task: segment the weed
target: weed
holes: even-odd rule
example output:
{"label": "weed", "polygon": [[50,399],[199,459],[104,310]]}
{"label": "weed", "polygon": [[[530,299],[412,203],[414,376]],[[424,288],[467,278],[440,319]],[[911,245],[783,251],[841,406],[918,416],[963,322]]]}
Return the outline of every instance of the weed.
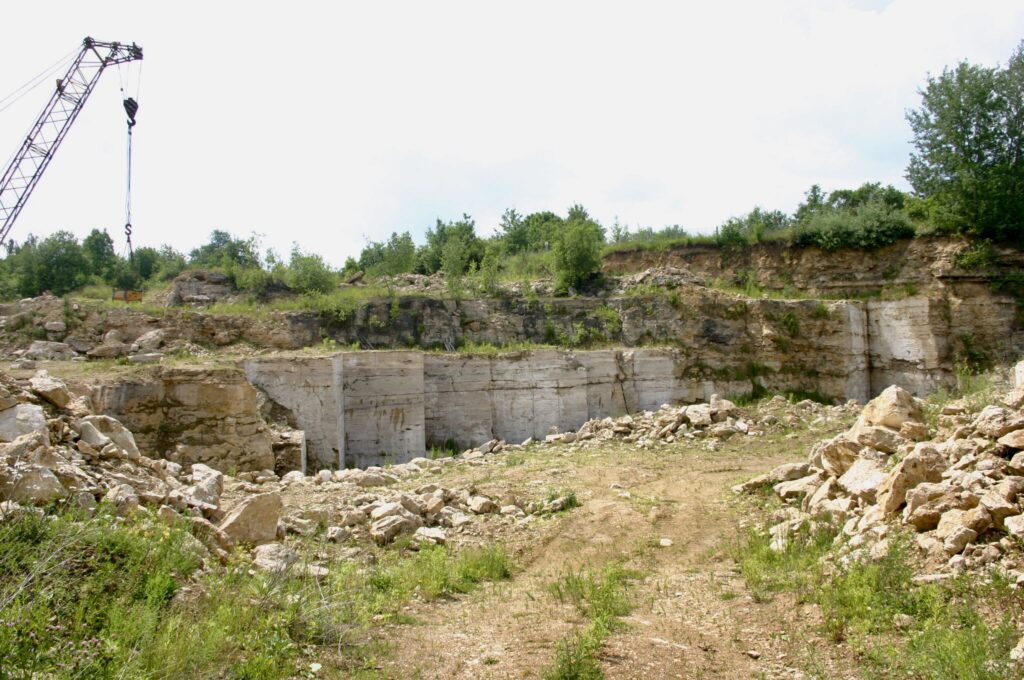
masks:
{"label": "weed", "polygon": [[553,663],[542,676],[546,680],[593,679],[604,677],[595,657],[605,638],[620,625],[617,619],[631,612],[631,605],[626,593],[626,583],[639,577],[637,572],[628,570],[617,564],[610,564],[600,571],[582,570],[576,572],[570,571],[548,586],[549,593],[559,602],[572,604],[581,616],[590,619],[587,627],[582,631],[557,644]]}

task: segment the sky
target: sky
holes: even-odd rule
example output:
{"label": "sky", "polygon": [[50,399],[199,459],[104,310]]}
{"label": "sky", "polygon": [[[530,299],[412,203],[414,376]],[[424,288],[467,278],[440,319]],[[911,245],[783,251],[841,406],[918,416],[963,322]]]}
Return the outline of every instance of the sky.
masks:
{"label": "sky", "polygon": [[[93,228],[107,229],[122,253],[127,141],[120,87],[141,104],[134,138],[133,245],[170,245],[185,252],[207,241],[212,229],[260,235],[263,245],[286,257],[295,243],[338,267],[370,241],[408,230],[418,243],[435,222],[471,214],[483,236],[492,233],[507,207],[525,213],[584,205],[602,224],[660,228],[672,224],[700,234],[757,206],[791,212],[815,182],[829,190],[878,181],[909,189],[903,175],[913,146],[905,112],[918,106],[925,79],[962,60],[989,65],[1004,63],[1024,37],[1024,0],[855,0],[716,2],[485,1],[293,2],[13,2],[0,27],[0,98],[79,46],[83,37],[140,44],[146,53],[141,66],[107,70],[10,233],[15,240],[65,229],[83,237]],[[0,160],[15,152],[51,93],[52,79],[0,113]]]}

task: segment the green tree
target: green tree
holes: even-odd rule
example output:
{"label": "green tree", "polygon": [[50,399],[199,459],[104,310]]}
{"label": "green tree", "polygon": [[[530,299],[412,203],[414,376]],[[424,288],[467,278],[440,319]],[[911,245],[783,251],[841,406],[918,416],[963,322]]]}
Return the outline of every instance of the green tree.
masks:
{"label": "green tree", "polygon": [[424,274],[431,274],[442,270],[444,262],[444,250],[450,240],[460,240],[466,252],[466,258],[462,273],[466,271],[470,262],[479,263],[483,256],[484,245],[475,232],[475,223],[471,216],[464,214],[461,220],[446,223],[438,219],[435,228],[427,231],[426,236],[426,244],[419,250],[417,270]]}
{"label": "green tree", "polygon": [[222,268],[229,271],[257,267],[261,266],[259,238],[255,233],[247,239],[236,238],[226,231],[215,230],[211,233],[210,242],[198,248],[192,250],[189,255],[190,265],[199,267]]}
{"label": "green tree", "polygon": [[16,254],[16,277],[19,294],[33,296],[49,291],[56,295],[63,295],[79,287],[86,281],[88,262],[81,246],[74,235],[66,231],[59,231],[39,242],[30,237]]}
{"label": "green tree", "polygon": [[583,284],[597,272],[600,266],[600,256],[604,241],[604,230],[598,223],[591,219],[582,206],[575,205],[569,210],[569,217],[554,245],[555,266],[558,288],[564,291],[570,288],[577,288]]}
{"label": "green tree", "polygon": [[90,274],[98,276],[107,281],[111,281],[114,273],[118,266],[118,257],[115,252],[113,240],[105,230],[93,229],[82,243],[82,249],[88,264]]}
{"label": "green tree", "polygon": [[327,293],[337,285],[337,279],[333,271],[324,261],[320,255],[312,254],[303,254],[296,244],[292,250],[287,272],[287,281],[289,286],[302,293]]}
{"label": "green tree", "polygon": [[463,278],[469,264],[469,251],[466,241],[462,238],[455,237],[447,240],[443,250],[441,267],[449,293],[454,298],[461,297],[463,285]]}
{"label": "green tree", "polygon": [[1005,68],[989,68],[963,62],[935,77],[930,77],[921,93],[923,106],[906,114],[913,132],[915,151],[912,155],[906,175],[917,194],[926,200],[931,219],[940,230],[979,235],[1006,241],[1024,242],[1024,43],[1020,44]]}

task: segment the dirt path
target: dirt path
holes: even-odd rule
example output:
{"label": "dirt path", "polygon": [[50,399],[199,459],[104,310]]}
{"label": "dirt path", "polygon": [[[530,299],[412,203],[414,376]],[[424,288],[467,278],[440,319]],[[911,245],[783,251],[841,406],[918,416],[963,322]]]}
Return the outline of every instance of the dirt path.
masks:
{"label": "dirt path", "polygon": [[[549,594],[546,586],[570,569],[593,568],[619,561],[645,574],[629,588],[634,608],[624,627],[605,642],[599,659],[608,678],[803,678],[812,658],[826,678],[852,677],[840,659],[824,658],[814,640],[815,611],[781,598],[765,605],[752,602],[726,551],[736,534],[738,517],[727,486],[793,459],[793,443],[764,448],[751,456],[749,441],[712,453],[695,448],[641,453],[624,446],[597,456],[567,457],[551,461],[584,500],[583,506],[550,521],[516,559],[519,569],[511,581],[492,585],[459,600],[412,606],[408,612],[420,624],[390,626],[381,637],[392,648],[384,673],[394,678],[539,678],[552,661],[556,643],[586,625],[571,606],[558,603]],[[663,537],[673,542],[669,547],[658,546]],[[488,482],[497,484],[491,471]]]}

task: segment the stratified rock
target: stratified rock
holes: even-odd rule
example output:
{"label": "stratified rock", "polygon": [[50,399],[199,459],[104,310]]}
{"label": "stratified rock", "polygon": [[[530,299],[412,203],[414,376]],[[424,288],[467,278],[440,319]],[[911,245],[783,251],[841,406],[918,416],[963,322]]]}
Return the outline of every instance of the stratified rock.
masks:
{"label": "stratified rock", "polygon": [[280,494],[276,492],[254,495],[242,501],[229,512],[220,524],[220,529],[235,541],[257,544],[275,540],[277,533],[277,526],[281,516],[283,506]]}

